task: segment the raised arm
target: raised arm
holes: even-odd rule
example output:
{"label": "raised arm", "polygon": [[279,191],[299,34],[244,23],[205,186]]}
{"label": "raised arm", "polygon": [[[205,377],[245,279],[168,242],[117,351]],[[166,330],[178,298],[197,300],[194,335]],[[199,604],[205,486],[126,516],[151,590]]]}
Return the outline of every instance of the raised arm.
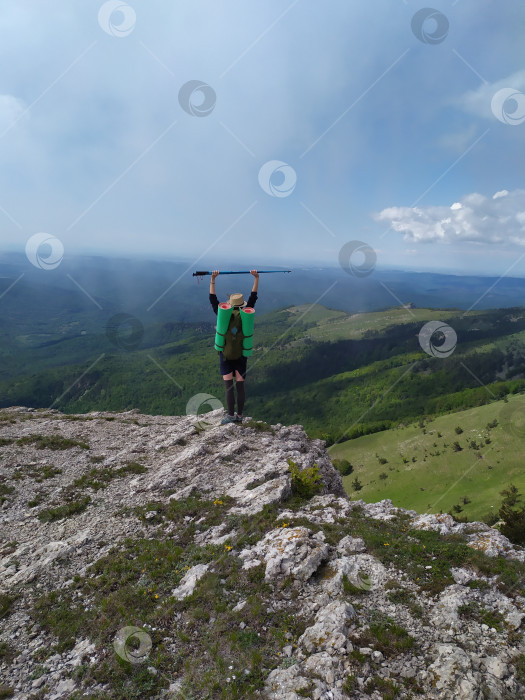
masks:
{"label": "raised arm", "polygon": [[257,292],[258,288],[259,278],[259,273],[255,270],[250,270],[250,272],[254,277],[254,281],[252,289],[252,292]]}
{"label": "raised arm", "polygon": [[215,269],[212,273],[210,283],[210,294],[216,294],[215,289],[215,280],[218,275],[219,275],[219,271]]}

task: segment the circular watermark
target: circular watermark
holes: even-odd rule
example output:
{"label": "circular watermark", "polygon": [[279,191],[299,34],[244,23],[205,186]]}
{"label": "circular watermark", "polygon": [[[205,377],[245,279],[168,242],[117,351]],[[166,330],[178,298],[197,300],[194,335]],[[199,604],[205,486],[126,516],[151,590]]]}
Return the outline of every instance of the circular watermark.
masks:
{"label": "circular watermark", "polygon": [[[113,643],[115,651],[119,657],[133,664],[140,664],[147,658],[152,647],[152,641],[150,635],[142,629],[134,626],[127,626],[118,631]],[[132,639],[136,639],[139,643],[137,648],[131,647],[127,642]]]}
{"label": "circular watermark", "polygon": [[[220,414],[213,416],[208,416],[207,413],[220,409],[224,409],[222,402],[214,396],[206,393],[199,393],[190,398],[186,406],[186,415],[197,417],[196,427],[203,430],[209,428],[219,425],[223,416]],[[201,410],[204,405],[210,406],[206,412]]]}
{"label": "circular watermark", "polygon": [[370,275],[373,271],[375,267],[377,259],[377,255],[374,249],[367,244],[361,241],[350,241],[343,245],[339,253],[339,264],[345,272],[353,276],[360,277],[364,277]]}
{"label": "circular watermark", "polygon": [[439,44],[445,40],[449,31],[449,23],[448,19],[444,14],[437,10],[432,8],[422,8],[413,15],[411,22],[412,31],[417,39],[426,44]]}
{"label": "circular watermark", "polygon": [[178,100],[181,108],[191,116],[202,117],[206,117],[214,110],[216,103],[216,94],[214,89],[206,83],[198,80],[191,80],[184,84],[180,89],[178,95]]}
{"label": "circular watermark", "polygon": [[356,587],[364,591],[369,591],[372,586],[372,582],[370,576],[365,571],[359,570],[352,573],[349,577],[350,582]]}
{"label": "circular watermark", "polygon": [[100,7],[98,15],[98,22],[100,26],[105,32],[111,36],[121,38],[128,36],[134,29],[136,22],[136,14],[134,9],[128,4],[120,0],[109,0]]}
{"label": "circular watermark", "polygon": [[111,343],[120,349],[127,350],[134,350],[139,346],[144,334],[144,327],[140,320],[134,316],[126,313],[120,313],[111,317],[106,324],[106,334]]}
{"label": "circular watermark", "polygon": [[491,101],[491,108],[494,115],[500,122],[512,125],[519,125],[525,121],[525,94],[513,88],[503,88],[495,93]]}
{"label": "circular watermark", "polygon": [[504,429],[508,427],[509,431],[516,437],[521,438],[525,438],[525,400],[519,400],[505,403],[500,413],[500,421]]}
{"label": "circular watermark", "polygon": [[419,332],[418,337],[421,348],[428,354],[434,357],[445,358],[451,355],[455,350],[457,343],[457,335],[454,329],[448,325],[440,321],[432,321],[425,324]]}
{"label": "circular watermark", "polygon": [[59,266],[62,261],[64,254],[64,247],[61,241],[53,235],[46,233],[37,233],[30,237],[26,244],[25,250],[27,258],[31,264],[40,269],[47,270],[52,270]]}
{"label": "circular watermark", "polygon": [[294,191],[297,180],[297,176],[295,171],[292,166],[282,161],[276,160],[272,160],[267,162],[260,168],[258,176],[259,185],[269,196],[282,198],[289,196]]}

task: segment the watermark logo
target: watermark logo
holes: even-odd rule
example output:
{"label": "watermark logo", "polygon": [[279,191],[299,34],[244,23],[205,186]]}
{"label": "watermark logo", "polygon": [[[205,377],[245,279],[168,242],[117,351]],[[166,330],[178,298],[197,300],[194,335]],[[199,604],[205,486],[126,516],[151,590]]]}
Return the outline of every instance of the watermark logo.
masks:
{"label": "watermark logo", "polygon": [[98,21],[101,28],[108,34],[113,37],[122,38],[128,36],[134,29],[136,22],[136,14],[134,9],[129,5],[121,0],[109,0],[100,7],[98,15]]}
{"label": "watermark logo", "polygon": [[419,342],[422,349],[428,354],[434,357],[445,358],[451,355],[455,350],[457,343],[457,335],[454,329],[448,325],[440,321],[432,321],[425,324],[421,329],[418,335]]}
{"label": "watermark logo", "polygon": [[350,582],[356,587],[364,591],[369,591],[372,587],[372,582],[370,576],[365,571],[359,570],[351,575],[349,578]]}
{"label": "watermark logo", "polygon": [[[203,430],[209,428],[219,425],[223,415],[211,416],[204,418],[201,414],[206,413],[220,409],[224,409],[222,402],[214,396],[206,393],[200,393],[191,397],[188,402],[186,408],[186,415],[197,417],[196,427]],[[202,406],[208,405],[209,407],[207,412],[202,411]]]}
{"label": "watermark logo", "polygon": [[411,22],[412,31],[417,39],[426,44],[439,44],[445,40],[448,34],[449,28],[449,23],[448,19],[444,14],[437,10],[432,8],[422,8],[413,15]]}
{"label": "watermark logo", "polygon": [[191,80],[183,85],[179,90],[178,99],[181,108],[191,116],[202,117],[206,117],[214,110],[216,103],[216,95],[215,91],[210,85],[198,80]]}
{"label": "watermark logo", "polygon": [[267,162],[260,168],[258,176],[259,185],[267,195],[281,198],[289,196],[294,191],[297,180],[297,176],[295,170],[291,166],[284,162],[276,160],[272,160]]}
{"label": "watermark logo", "polygon": [[59,266],[62,261],[64,254],[64,248],[62,243],[59,239],[52,235],[47,233],[37,233],[29,238],[26,244],[25,252],[28,259],[31,264],[40,269],[47,270],[52,270]]}
{"label": "watermark logo", "polygon": [[[142,629],[134,626],[126,626],[118,631],[113,644],[115,651],[119,657],[133,664],[140,664],[147,658],[152,647],[152,641],[150,635]],[[134,648],[127,643],[133,639],[138,641],[138,647]]]}
{"label": "watermark logo", "polygon": [[500,414],[500,420],[504,429],[507,428],[516,437],[521,438],[525,438],[525,401],[521,400],[505,403]]}
{"label": "watermark logo", "polygon": [[373,272],[377,261],[377,256],[375,250],[365,243],[361,241],[350,241],[343,245],[339,253],[339,264],[346,273],[356,277],[365,277],[369,275]]}
{"label": "watermark logo", "polygon": [[120,313],[111,317],[106,324],[106,334],[111,343],[120,349],[127,350],[134,350],[139,346],[144,334],[144,327],[140,320],[134,316],[126,313]]}
{"label": "watermark logo", "polygon": [[513,88],[503,88],[496,92],[493,97],[491,103],[491,108],[494,115],[500,122],[512,125],[519,125],[525,121],[525,94],[518,91]]}

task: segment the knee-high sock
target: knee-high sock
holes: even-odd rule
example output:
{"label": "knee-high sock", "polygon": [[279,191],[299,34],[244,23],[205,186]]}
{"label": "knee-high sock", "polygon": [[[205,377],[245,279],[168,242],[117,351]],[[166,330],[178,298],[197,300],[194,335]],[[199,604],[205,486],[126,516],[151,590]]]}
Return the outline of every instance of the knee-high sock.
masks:
{"label": "knee-high sock", "polygon": [[224,380],[225,387],[226,393],[226,399],[227,411],[230,416],[234,415],[235,406],[235,402],[233,384],[233,379],[229,380]]}
{"label": "knee-high sock", "polygon": [[243,411],[245,400],[245,390],[244,381],[236,381],[237,403],[237,413],[241,416]]}

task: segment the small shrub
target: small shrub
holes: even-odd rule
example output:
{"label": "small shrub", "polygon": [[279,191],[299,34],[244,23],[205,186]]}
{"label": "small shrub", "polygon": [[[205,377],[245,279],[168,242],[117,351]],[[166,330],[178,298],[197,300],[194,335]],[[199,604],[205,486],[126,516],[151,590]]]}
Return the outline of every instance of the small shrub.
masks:
{"label": "small shrub", "polygon": [[292,494],[298,495],[305,498],[310,498],[318,492],[322,485],[322,480],[316,463],[311,467],[300,469],[298,465],[289,457],[287,460],[289,466],[289,470],[291,474],[292,490]]}
{"label": "small shrub", "polygon": [[353,471],[353,466],[348,460],[344,459],[333,459],[332,462],[333,466],[339,471],[342,476],[350,475]]}
{"label": "small shrub", "polygon": [[358,491],[362,489],[363,487],[357,476],[356,476],[352,482],[352,486],[355,491]]}
{"label": "small shrub", "polygon": [[457,452],[462,451],[463,448],[460,446],[459,442],[455,441],[452,446],[454,451]]}
{"label": "small shrub", "polygon": [[455,433],[459,435],[459,434],[463,433],[463,429],[459,426],[456,426],[455,429]]}

